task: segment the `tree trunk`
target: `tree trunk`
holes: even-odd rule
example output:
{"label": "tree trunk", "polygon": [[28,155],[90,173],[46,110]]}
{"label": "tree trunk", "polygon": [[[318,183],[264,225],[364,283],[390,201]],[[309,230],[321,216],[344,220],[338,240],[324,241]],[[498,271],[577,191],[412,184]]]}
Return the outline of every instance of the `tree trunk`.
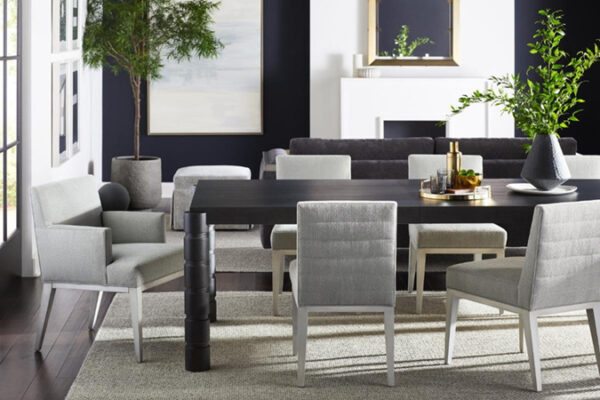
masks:
{"label": "tree trunk", "polygon": [[132,79],[132,85],[134,101],[135,110],[134,125],[134,159],[139,161],[140,155],[140,132],[141,110],[141,76],[137,76]]}

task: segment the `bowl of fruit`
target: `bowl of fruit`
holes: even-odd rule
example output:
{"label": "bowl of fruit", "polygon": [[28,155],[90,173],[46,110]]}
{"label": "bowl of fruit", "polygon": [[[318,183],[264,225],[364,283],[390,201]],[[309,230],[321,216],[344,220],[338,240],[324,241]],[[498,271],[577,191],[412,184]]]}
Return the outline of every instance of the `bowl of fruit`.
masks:
{"label": "bowl of fruit", "polygon": [[473,169],[466,170],[462,169],[455,175],[454,180],[454,189],[469,189],[473,190],[477,187],[481,185],[483,179],[483,175],[479,173],[475,173]]}

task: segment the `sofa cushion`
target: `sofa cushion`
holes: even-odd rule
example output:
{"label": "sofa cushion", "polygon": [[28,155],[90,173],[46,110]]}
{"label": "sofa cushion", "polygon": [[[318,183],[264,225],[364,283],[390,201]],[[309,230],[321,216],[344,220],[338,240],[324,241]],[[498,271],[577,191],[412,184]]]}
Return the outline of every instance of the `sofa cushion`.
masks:
{"label": "sofa cushion", "polygon": [[408,175],[408,164],[407,160],[358,160],[356,161],[352,161],[351,166],[352,179],[407,179]]}
{"label": "sofa cushion", "polygon": [[[446,154],[449,150],[450,141],[459,141],[459,150],[464,154],[477,154],[482,156],[486,160],[512,160],[525,159],[527,155],[524,145],[532,143],[528,138],[461,138],[463,139],[441,137],[435,138],[435,154]],[[575,139],[571,138],[560,138],[559,141],[564,154],[570,155],[577,153],[577,143]],[[490,177],[487,169],[484,164],[484,169],[487,177]]]}
{"label": "sofa cushion", "polygon": [[350,155],[353,161],[360,160],[406,160],[410,154],[432,154],[434,149],[434,142],[432,138],[426,137],[424,138],[386,139],[329,139],[307,138],[293,138],[290,142],[290,154],[345,154]]}

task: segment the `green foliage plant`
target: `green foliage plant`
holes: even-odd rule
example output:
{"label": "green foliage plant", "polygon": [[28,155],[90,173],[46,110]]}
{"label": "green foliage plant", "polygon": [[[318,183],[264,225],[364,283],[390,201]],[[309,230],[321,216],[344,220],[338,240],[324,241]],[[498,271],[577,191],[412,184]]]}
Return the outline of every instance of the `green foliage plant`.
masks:
{"label": "green foliage plant", "polygon": [[216,57],[223,46],[211,28],[213,21],[211,13],[218,8],[219,3],[206,0],[87,0],[87,14],[83,44],[83,60],[87,65],[97,68],[105,66],[111,69],[115,75],[122,71],[128,73],[135,109],[134,132],[134,156],[137,161],[140,157],[140,144],[141,96],[142,86],[146,79],[158,79],[163,65],[164,58],[179,62],[193,57],[204,58]]}
{"label": "green foliage plant", "polygon": [[[488,103],[501,108],[503,112],[513,114],[515,125],[533,141],[536,135],[557,135],[560,130],[569,127],[571,123],[578,121],[577,114],[583,110],[577,106],[585,100],[579,97],[579,89],[583,82],[583,75],[600,57],[598,38],[592,47],[580,51],[573,57],[559,47],[561,41],[565,36],[565,25],[562,21],[563,13],[559,10],[539,10],[540,19],[536,23],[540,25],[533,37],[536,41],[528,44],[531,54],[539,55],[541,59],[539,65],[529,67],[523,82],[519,75],[507,75],[503,77],[492,76],[490,79],[493,84],[492,88],[484,92],[476,90],[472,94],[460,97],[458,106],[451,106],[452,115],[459,114],[474,103]],[[531,148],[528,143],[525,149]]]}
{"label": "green foliage plant", "polygon": [[406,57],[411,56],[418,47],[422,45],[429,44],[435,44],[430,38],[426,37],[418,37],[409,44],[408,41],[409,31],[409,27],[406,25],[402,25],[400,31],[396,37],[394,41],[396,46],[393,51],[393,57]]}

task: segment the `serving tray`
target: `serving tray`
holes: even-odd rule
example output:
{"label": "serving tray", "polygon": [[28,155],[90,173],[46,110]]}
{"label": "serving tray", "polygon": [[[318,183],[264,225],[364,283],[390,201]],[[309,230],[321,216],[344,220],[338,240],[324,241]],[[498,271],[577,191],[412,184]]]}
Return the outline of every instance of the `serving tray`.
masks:
{"label": "serving tray", "polygon": [[459,193],[443,193],[441,194],[431,193],[430,188],[424,187],[425,183],[430,180],[425,180],[421,182],[421,188],[419,191],[420,198],[424,198],[438,200],[463,201],[484,200],[491,199],[492,195],[491,186],[480,186],[481,190],[477,192]]}

